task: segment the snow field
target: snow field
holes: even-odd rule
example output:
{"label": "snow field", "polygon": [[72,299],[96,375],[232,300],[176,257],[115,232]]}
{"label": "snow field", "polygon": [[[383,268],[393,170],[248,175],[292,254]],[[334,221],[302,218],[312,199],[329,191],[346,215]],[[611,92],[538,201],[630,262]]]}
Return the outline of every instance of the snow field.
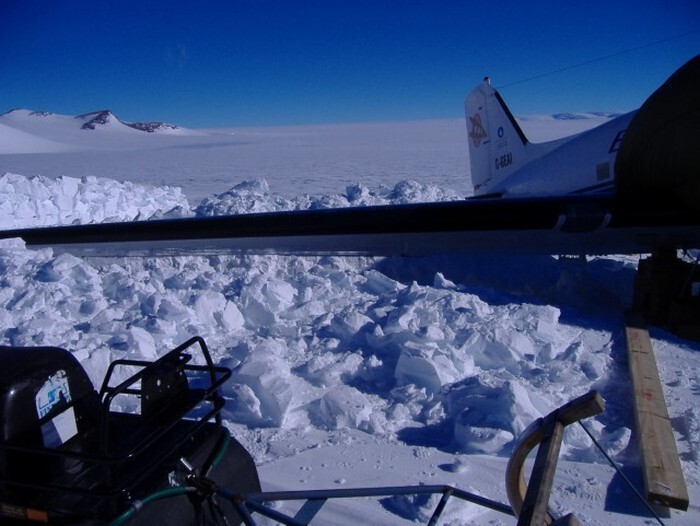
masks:
{"label": "snow field", "polygon": [[[607,412],[585,423],[607,451],[625,465],[635,465],[631,392],[625,366],[621,313],[633,277],[634,260],[603,258],[587,262],[541,258],[467,260],[456,258],[380,258],[250,256],[90,259],[26,248],[20,239],[0,241],[0,337],[4,345],[53,345],[71,349],[98,386],[110,361],[121,357],[153,359],[192,336],[203,336],[218,362],[234,369],[234,379],[224,387],[226,424],[257,458],[265,489],[448,482],[505,501],[502,473],[515,438],[535,419],[593,388],[607,398]],[[4,228],[58,221],[126,220],[149,216],[228,213],[455,198],[453,194],[429,185],[408,182],[374,191],[356,184],[343,195],[281,197],[270,193],[264,181],[242,183],[221,196],[203,201],[192,213],[179,189],[149,187],[94,178],[52,180],[7,174],[0,179]],[[661,333],[654,343],[692,501],[700,495],[698,452],[700,367],[696,346]],[[600,514],[611,491],[612,474],[584,431],[571,425],[562,448],[563,481],[553,495],[554,508],[574,512],[585,523],[644,524],[648,517]],[[436,503],[423,499],[386,499],[373,516],[382,522],[425,520]],[[450,505],[446,524],[510,522],[472,505]],[[332,523],[349,523],[358,508],[343,503],[329,516]],[[694,507],[688,514],[672,513],[672,524],[692,524],[700,515]]]}

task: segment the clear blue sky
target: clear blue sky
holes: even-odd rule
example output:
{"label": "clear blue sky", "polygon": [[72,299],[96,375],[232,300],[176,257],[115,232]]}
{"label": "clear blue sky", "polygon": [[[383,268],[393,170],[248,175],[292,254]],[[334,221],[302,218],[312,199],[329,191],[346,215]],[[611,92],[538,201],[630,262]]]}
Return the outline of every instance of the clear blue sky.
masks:
{"label": "clear blue sky", "polygon": [[[0,0],[0,112],[19,107],[73,115],[108,107],[123,120],[160,120],[190,127],[257,126],[461,117],[464,96],[487,74],[517,115],[571,111],[626,110],[635,108],[681,64],[700,52],[700,3],[696,0],[515,1],[253,0],[136,0]],[[544,77],[508,86],[519,81],[610,55],[615,56]]]}

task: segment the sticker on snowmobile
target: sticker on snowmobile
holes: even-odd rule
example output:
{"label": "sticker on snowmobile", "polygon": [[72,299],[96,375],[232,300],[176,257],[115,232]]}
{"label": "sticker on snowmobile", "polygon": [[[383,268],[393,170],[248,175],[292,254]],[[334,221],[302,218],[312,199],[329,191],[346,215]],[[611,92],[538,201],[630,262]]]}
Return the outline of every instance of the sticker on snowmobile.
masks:
{"label": "sticker on snowmobile", "polygon": [[52,408],[62,400],[67,403],[71,401],[68,379],[64,370],[59,370],[45,382],[35,397],[37,412],[40,419],[50,412]]}
{"label": "sticker on snowmobile", "polygon": [[72,406],[42,425],[41,428],[44,446],[50,448],[55,448],[60,446],[77,434],[77,424],[74,411]]}
{"label": "sticker on snowmobile", "polygon": [[[50,413],[54,406],[62,402],[69,403],[71,398],[67,375],[64,370],[59,370],[45,382],[35,397],[36,407],[39,419]],[[58,447],[77,434],[77,424],[73,408],[69,407],[41,426],[44,445],[48,447]]]}

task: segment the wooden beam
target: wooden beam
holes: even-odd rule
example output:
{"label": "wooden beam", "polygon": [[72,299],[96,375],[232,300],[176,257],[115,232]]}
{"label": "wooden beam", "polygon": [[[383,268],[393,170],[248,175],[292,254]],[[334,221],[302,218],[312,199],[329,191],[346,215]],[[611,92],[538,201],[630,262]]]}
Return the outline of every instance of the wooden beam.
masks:
{"label": "wooden beam", "polygon": [[635,415],[645,488],[645,497],[650,502],[686,511],[690,502],[672,429],[649,334],[642,319],[635,315],[628,315],[626,322],[626,332],[629,366],[634,394]]}
{"label": "wooden beam", "polygon": [[523,505],[518,517],[517,526],[543,525],[548,524],[552,521],[548,511],[548,504],[561,446],[565,426],[557,420],[550,420],[545,431],[546,437],[539,445],[535,463],[533,467]]}
{"label": "wooden beam", "polygon": [[[546,416],[535,421],[526,429],[518,440],[511,455],[506,471],[506,489],[513,512],[518,518],[518,526],[550,524],[555,521],[547,510],[548,502],[561,444],[564,427],[577,421],[597,414],[604,410],[605,401],[597,391],[591,391],[557,409]],[[524,481],[524,464],[529,452],[539,445],[537,456],[531,475],[529,485]]]}

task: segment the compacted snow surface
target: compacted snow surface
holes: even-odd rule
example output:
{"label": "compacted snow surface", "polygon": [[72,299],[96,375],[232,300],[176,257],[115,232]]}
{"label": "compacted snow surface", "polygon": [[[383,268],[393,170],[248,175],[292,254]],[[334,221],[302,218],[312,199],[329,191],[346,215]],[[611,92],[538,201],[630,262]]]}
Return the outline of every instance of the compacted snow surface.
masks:
{"label": "compacted snow surface", "polygon": [[[47,249],[29,250],[20,239],[0,241],[0,344],[20,346],[49,345],[70,348],[98,386],[110,361],[119,358],[153,359],[194,335],[204,336],[218,363],[234,369],[234,378],[224,388],[226,425],[256,459],[264,491],[418,484],[449,484],[505,503],[504,470],[515,439],[532,421],[594,388],[607,400],[606,411],[584,424],[637,486],[641,487],[622,319],[630,300],[637,257],[578,259],[518,256],[494,258],[434,257],[412,258],[233,256],[142,258],[81,258]],[[4,228],[40,225],[458,199],[467,191],[431,183],[432,173],[384,186],[359,184],[320,194],[308,190],[272,192],[265,180],[231,182],[229,190],[191,204],[187,189],[102,178],[97,167],[93,176],[61,177],[7,173],[0,177],[0,225]],[[557,514],[572,512],[585,524],[650,524],[655,522],[578,425],[568,427],[550,505]],[[661,514],[666,524],[700,524],[700,408],[700,345],[652,329],[653,342],[691,500],[689,511]],[[427,520],[438,501],[434,498],[388,498],[328,503],[316,521],[328,524],[404,524]],[[451,498],[440,524],[514,524],[513,518]],[[381,169],[358,158],[357,179]],[[20,156],[11,157],[15,171]]]}

